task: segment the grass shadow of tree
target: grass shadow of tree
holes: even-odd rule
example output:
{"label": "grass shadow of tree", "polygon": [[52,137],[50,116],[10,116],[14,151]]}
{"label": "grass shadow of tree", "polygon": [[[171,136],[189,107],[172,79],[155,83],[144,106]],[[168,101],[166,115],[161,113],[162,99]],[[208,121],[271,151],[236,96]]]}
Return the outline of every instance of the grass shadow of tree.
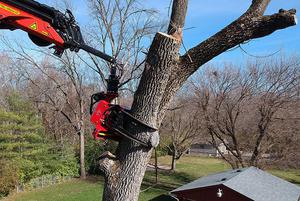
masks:
{"label": "grass shadow of tree", "polygon": [[194,180],[195,178],[192,176],[188,174],[183,172],[169,171],[162,171],[164,172],[159,172],[158,177],[158,182],[159,183],[155,184],[155,172],[147,172],[144,178],[143,183],[143,188],[146,188],[155,185],[155,188],[157,188],[168,191],[174,190],[176,188],[180,186],[190,182]]}
{"label": "grass shadow of tree", "polygon": [[176,199],[170,196],[166,195],[161,195],[159,196],[154,198],[148,201],[176,201]]}
{"label": "grass shadow of tree", "polygon": [[294,184],[299,185],[300,185],[300,182],[294,179],[288,179],[286,180]]}

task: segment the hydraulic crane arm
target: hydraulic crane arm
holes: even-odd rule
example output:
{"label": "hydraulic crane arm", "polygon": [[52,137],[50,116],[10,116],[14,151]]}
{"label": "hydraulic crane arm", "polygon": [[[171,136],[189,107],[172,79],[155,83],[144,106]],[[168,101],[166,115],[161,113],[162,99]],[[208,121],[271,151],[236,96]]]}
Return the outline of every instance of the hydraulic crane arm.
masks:
{"label": "hydraulic crane arm", "polygon": [[111,63],[116,64],[116,59],[108,55],[85,44],[81,31],[71,11],[67,10],[65,14],[56,9],[32,0],[0,0],[0,29],[9,29],[11,30],[20,29],[28,33],[31,40],[38,46],[45,46],[54,45],[55,53],[57,56],[61,56],[66,49],[77,52],[81,49],[85,51],[101,58]]}

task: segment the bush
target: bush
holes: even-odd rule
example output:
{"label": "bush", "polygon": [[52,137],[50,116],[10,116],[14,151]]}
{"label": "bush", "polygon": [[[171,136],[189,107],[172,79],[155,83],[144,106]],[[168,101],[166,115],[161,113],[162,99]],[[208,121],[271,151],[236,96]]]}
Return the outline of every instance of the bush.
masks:
{"label": "bush", "polygon": [[13,190],[18,183],[18,169],[13,162],[6,160],[0,160],[0,197],[3,197],[8,195],[11,190]]}
{"label": "bush", "polygon": [[43,173],[43,175],[47,174],[59,176],[70,176],[74,177],[79,176],[79,165],[77,157],[76,157],[74,148],[70,145],[66,144],[65,143],[63,147],[57,146],[59,145],[53,146],[52,156],[49,160],[45,161],[45,166],[44,166],[47,171]]}

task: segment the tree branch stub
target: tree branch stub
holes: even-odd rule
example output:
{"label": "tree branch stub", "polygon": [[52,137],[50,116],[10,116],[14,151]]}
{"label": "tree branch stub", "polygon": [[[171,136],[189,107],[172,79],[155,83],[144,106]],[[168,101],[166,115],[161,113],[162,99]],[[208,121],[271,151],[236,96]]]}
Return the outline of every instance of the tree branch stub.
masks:
{"label": "tree branch stub", "polygon": [[172,35],[180,41],[182,40],[183,29],[185,22],[186,15],[188,6],[188,0],[174,0],[173,3],[172,8],[172,12],[170,21],[168,29],[168,34],[171,35]]}

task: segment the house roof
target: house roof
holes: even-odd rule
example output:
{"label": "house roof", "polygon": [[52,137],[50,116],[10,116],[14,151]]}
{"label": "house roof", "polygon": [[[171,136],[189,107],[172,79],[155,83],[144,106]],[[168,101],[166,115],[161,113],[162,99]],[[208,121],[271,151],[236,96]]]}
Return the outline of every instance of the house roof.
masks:
{"label": "house roof", "polygon": [[190,183],[180,187],[172,191],[171,193],[176,194],[176,192],[207,187],[211,186],[222,185],[226,186],[231,189],[253,200],[258,201],[298,201],[300,194],[300,187],[272,175],[257,168],[253,167],[248,168],[233,170],[217,174],[207,176],[194,181]]}

